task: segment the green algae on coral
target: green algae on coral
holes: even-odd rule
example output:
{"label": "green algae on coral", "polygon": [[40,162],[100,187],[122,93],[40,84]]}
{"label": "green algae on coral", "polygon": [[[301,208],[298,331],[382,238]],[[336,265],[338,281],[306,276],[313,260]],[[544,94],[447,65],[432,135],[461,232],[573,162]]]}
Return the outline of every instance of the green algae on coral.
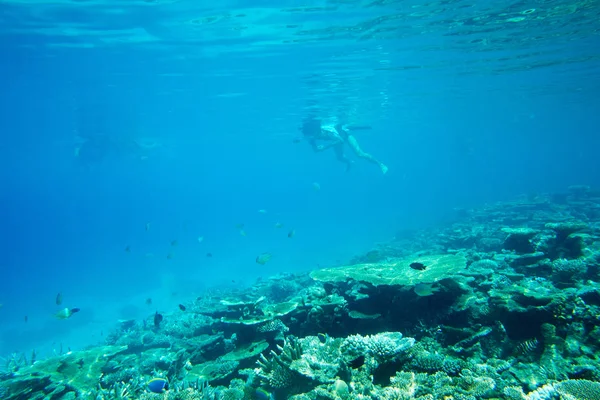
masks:
{"label": "green algae on coral", "polygon": [[[127,346],[104,346],[76,352],[70,352],[61,356],[54,357],[39,361],[29,367],[23,368],[14,374],[16,378],[7,383],[8,391],[13,399],[26,398],[51,398],[55,395],[65,395],[69,392],[76,392],[83,396],[87,394],[89,390],[98,386],[98,381],[109,362],[112,358],[126,350]],[[41,397],[34,397],[35,392],[42,392]]]}
{"label": "green algae on coral", "polygon": [[225,361],[239,361],[257,356],[269,347],[268,341],[262,340],[262,341],[251,343],[242,347],[238,347],[238,348],[226,354],[219,359]]}
{"label": "green algae on coral", "polygon": [[355,319],[366,319],[364,320],[372,319],[376,319],[381,317],[381,314],[377,313],[378,314],[367,314],[360,312],[352,310],[348,314],[349,317]]}
{"label": "green algae on coral", "polygon": [[221,322],[228,324],[251,325],[255,325],[264,323],[269,321],[273,319],[270,317],[266,317],[262,316],[264,317],[250,317],[246,319],[240,318],[238,319],[221,317]]}
{"label": "green algae on coral", "polygon": [[229,360],[228,361],[222,360],[217,360],[213,361],[209,361],[205,363],[193,366],[188,374],[188,378],[195,378],[210,382],[217,381],[226,378],[235,372],[239,365],[239,361]]}
{"label": "green algae on coral", "polygon": [[299,304],[295,302],[286,302],[268,305],[262,308],[265,315],[273,317],[280,317],[288,314],[297,309]]}
{"label": "green algae on coral", "polygon": [[534,236],[539,233],[539,231],[535,229],[527,227],[521,227],[513,228],[509,227],[505,227],[501,229],[501,231],[510,235],[514,235],[526,237],[530,238]]}
{"label": "green algae on coral", "polygon": [[600,383],[587,380],[577,380],[573,379],[560,382],[554,385],[556,391],[562,398],[569,399],[585,399],[587,400],[600,399]]}
{"label": "green algae on coral", "polygon": [[221,304],[227,307],[236,308],[241,308],[249,306],[254,307],[263,302],[266,298],[263,296],[255,300],[246,301],[242,300],[230,299],[225,299],[219,300]]}
{"label": "green algae on coral", "polygon": [[580,222],[575,221],[573,222],[561,222],[545,223],[545,227],[554,231],[559,235],[567,236],[576,232],[582,231],[587,228],[587,224]]}
{"label": "green algae on coral", "polygon": [[245,308],[239,312],[237,316],[227,316],[221,317],[221,322],[228,324],[255,325],[264,323],[272,320],[275,318],[284,316],[292,312],[298,308],[299,304],[295,302],[285,302],[272,304],[268,304],[257,306],[266,299],[262,296],[259,300],[250,303],[246,302],[235,302],[222,300],[220,304],[227,304],[228,307],[238,308],[241,307]]}
{"label": "green algae on coral", "polygon": [[[408,286],[420,283],[432,283],[452,276],[466,267],[466,259],[463,255],[447,254],[445,255],[427,255],[379,263],[361,264],[329,268],[314,271],[309,275],[317,281],[330,282],[341,282],[349,280],[353,280],[370,283],[375,286],[384,285],[392,285]],[[416,270],[410,266],[416,263],[424,265],[426,269]]]}

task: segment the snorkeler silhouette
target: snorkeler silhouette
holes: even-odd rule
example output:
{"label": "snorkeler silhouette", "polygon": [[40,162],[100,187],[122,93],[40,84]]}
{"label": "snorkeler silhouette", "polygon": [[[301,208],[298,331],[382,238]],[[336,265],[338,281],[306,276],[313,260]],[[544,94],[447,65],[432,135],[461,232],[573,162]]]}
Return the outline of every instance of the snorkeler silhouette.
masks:
{"label": "snorkeler silhouette", "polygon": [[78,163],[87,168],[101,164],[107,159],[122,160],[127,158],[141,160],[147,159],[150,154],[163,148],[163,143],[158,139],[139,135],[138,116],[127,106],[114,101],[109,104],[97,103],[93,100],[82,100],[80,105],[75,110],[75,124],[76,140],[74,154]]}
{"label": "snorkeler silhouette", "polygon": [[356,156],[378,165],[384,174],[388,171],[388,167],[371,155],[363,151],[359,145],[356,139],[352,134],[350,128],[341,124],[329,125],[323,125],[321,120],[313,118],[306,118],[300,129],[304,137],[309,143],[315,152],[319,152],[324,151],[330,148],[334,149],[337,159],[346,164],[346,170],[349,170],[353,162],[344,154],[344,144],[347,144],[352,149]]}

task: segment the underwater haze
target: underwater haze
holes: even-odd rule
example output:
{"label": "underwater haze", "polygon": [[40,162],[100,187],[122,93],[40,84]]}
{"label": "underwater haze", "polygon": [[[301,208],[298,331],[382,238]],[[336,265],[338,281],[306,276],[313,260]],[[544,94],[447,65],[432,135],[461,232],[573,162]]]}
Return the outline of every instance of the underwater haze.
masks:
{"label": "underwater haze", "polygon": [[[600,3],[593,1],[414,1],[293,1],[93,0],[87,1],[5,0],[0,3],[0,226],[1,232],[0,355],[36,349],[40,357],[97,343],[121,320],[142,318],[172,309],[214,287],[244,286],[276,274],[340,265],[379,242],[455,218],[456,210],[538,193],[565,191],[569,185],[600,185],[598,162],[600,143]],[[352,167],[337,160],[334,149],[315,152],[300,128],[307,119],[347,124],[362,149],[385,164],[388,173],[345,148]],[[64,307],[81,309],[73,318],[57,319],[55,314]]]}

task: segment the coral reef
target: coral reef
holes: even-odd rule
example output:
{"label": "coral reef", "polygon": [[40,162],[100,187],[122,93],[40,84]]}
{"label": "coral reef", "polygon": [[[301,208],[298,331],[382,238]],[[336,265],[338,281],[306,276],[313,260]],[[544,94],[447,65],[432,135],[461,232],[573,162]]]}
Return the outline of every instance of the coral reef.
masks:
{"label": "coral reef", "polygon": [[[295,275],[288,274],[263,280],[248,288],[210,290],[186,306],[186,311],[166,314],[160,327],[154,326],[151,315],[144,321],[122,321],[103,345],[43,360],[16,355],[7,358],[0,379],[1,399],[279,399],[498,399],[521,400],[600,398],[600,284],[600,192],[574,186],[568,194],[529,197],[461,212],[455,221],[444,226],[402,235],[352,259],[348,264]],[[169,389],[160,395],[147,391],[146,382],[156,377],[168,379]]]}

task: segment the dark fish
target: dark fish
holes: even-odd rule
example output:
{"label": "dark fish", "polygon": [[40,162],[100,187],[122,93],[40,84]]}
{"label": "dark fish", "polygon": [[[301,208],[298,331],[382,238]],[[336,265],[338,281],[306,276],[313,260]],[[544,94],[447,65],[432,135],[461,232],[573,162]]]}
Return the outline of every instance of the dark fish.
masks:
{"label": "dark fish", "polygon": [[317,338],[318,336],[319,341],[323,344],[325,344],[327,341],[327,334],[322,333],[318,333]]}
{"label": "dark fish", "polygon": [[147,298],[145,302],[146,305],[150,305],[152,304],[152,300],[151,298]]}
{"label": "dark fish", "polygon": [[125,251],[126,252],[130,253],[131,251],[130,246],[126,246]]}
{"label": "dark fish", "polygon": [[290,230],[287,236],[289,238],[293,238],[295,235],[295,230],[293,229],[291,230]]}
{"label": "dark fish", "polygon": [[24,317],[24,322],[27,323],[28,321],[28,317],[26,314]]}
{"label": "dark fish", "polygon": [[159,328],[160,324],[162,321],[163,320],[163,316],[157,312],[156,311],[154,318],[154,326],[157,328]]}
{"label": "dark fish", "polygon": [[302,138],[294,138],[293,141],[294,144],[298,144],[302,142],[303,141]]}
{"label": "dark fish", "polygon": [[56,305],[61,305],[62,303],[62,293],[59,292],[56,297],[55,301]]}
{"label": "dark fish", "polygon": [[414,262],[409,265],[410,267],[411,268],[417,270],[422,271],[426,270],[427,267],[423,264],[418,262]]}
{"label": "dark fish", "polygon": [[169,253],[166,258],[169,260],[173,259],[173,253]]}
{"label": "dark fish", "polygon": [[166,379],[160,378],[153,378],[148,382],[147,386],[150,391],[154,393],[162,393],[166,390],[168,390],[168,382]]}
{"label": "dark fish", "polygon": [[176,246],[178,245],[178,241],[176,240],[172,240],[171,242],[171,246]]}
{"label": "dark fish", "polygon": [[273,398],[273,395],[265,389],[263,388],[257,388],[255,391],[255,398],[258,400],[269,400]]}
{"label": "dark fish", "polygon": [[181,311],[186,311],[186,307],[182,304],[179,304],[178,306]]}
{"label": "dark fish", "polygon": [[207,252],[206,257],[210,258],[214,256],[213,255],[212,253],[208,253]]}

